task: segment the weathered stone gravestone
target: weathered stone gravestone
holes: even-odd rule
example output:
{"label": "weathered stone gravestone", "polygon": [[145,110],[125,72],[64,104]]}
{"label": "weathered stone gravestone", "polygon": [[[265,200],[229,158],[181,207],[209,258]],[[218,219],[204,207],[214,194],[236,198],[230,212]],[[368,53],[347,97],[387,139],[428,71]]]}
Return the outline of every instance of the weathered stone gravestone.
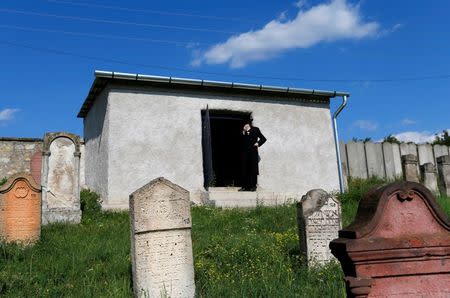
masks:
{"label": "weathered stone gravestone", "polygon": [[340,238],[331,241],[330,246],[332,252],[338,259],[344,272],[347,285],[347,293],[349,297],[450,297],[450,221],[436,202],[431,192],[421,184],[410,182],[397,182],[371,191],[361,200],[355,220],[346,228],[338,232]]}
{"label": "weathered stone gravestone", "polygon": [[445,196],[450,197],[450,157],[449,155],[445,155],[437,158],[438,169],[439,177],[439,187],[442,195]]}
{"label": "weathered stone gravestone", "polygon": [[310,190],[301,200],[297,205],[297,216],[299,228],[300,249],[307,262],[308,266],[315,265],[321,265],[325,264],[334,258],[329,248],[329,243],[338,236],[338,232],[341,227],[341,213],[340,202],[336,200],[324,190],[320,189]]}
{"label": "weathered stone gravestone", "polygon": [[195,293],[194,272],[191,233],[191,222],[189,192],[163,178],[157,178],[130,195],[131,235],[131,248],[134,295],[138,297],[194,297]]}
{"label": "weathered stone gravestone", "polygon": [[436,168],[433,163],[429,162],[424,164],[420,166],[421,172],[422,181],[425,187],[426,187],[434,194],[438,194],[439,192],[437,180],[437,177]]}
{"label": "weathered stone gravestone", "polygon": [[22,173],[12,176],[0,189],[0,240],[7,242],[16,242],[27,245],[35,242],[40,239],[41,223],[41,192],[40,188],[36,183],[30,174]]}
{"label": "weathered stone gravestone", "polygon": [[415,182],[419,182],[418,166],[417,157],[416,155],[408,154],[402,156],[402,158],[403,177],[405,181]]}
{"label": "weathered stone gravestone", "polygon": [[42,217],[43,224],[54,222],[62,222],[79,223],[81,219],[80,198],[80,187],[79,183],[80,175],[80,138],[76,135],[68,133],[47,133],[44,138],[43,152],[42,185]]}

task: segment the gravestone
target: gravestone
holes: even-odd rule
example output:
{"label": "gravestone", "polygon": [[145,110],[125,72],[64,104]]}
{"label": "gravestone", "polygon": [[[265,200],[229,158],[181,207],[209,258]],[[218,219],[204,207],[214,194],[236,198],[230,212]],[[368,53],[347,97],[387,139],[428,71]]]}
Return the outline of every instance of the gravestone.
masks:
{"label": "gravestone", "polygon": [[36,183],[30,174],[22,173],[10,177],[4,185],[0,189],[0,240],[7,242],[17,242],[25,245],[33,243],[40,239],[41,223],[41,192],[40,188]]}
{"label": "gravestone", "polygon": [[450,157],[449,155],[445,155],[437,158],[438,169],[439,179],[439,188],[442,195],[445,196],[450,197]]}
{"label": "gravestone", "polygon": [[339,238],[332,241],[330,247],[333,254],[340,261],[346,280],[348,297],[450,297],[450,222],[437,203],[431,192],[421,184],[412,182],[397,182],[368,192],[360,202],[355,220],[346,228],[339,232]]}
{"label": "gravestone", "polygon": [[420,166],[421,171],[421,175],[424,186],[428,188],[435,195],[439,193],[437,178],[436,168],[433,163],[429,162],[424,164]]}
{"label": "gravestone", "polygon": [[341,212],[340,203],[325,191],[321,189],[315,189],[310,191],[302,197],[301,201],[297,203],[297,216],[299,231],[300,248],[303,255],[308,266],[317,265],[323,265],[334,259],[328,246],[331,240],[337,238],[339,229],[341,228]]}
{"label": "gravestone", "polygon": [[346,147],[347,149],[348,161],[349,177],[353,178],[357,178],[366,179],[368,178],[366,158],[364,144],[363,142],[357,142],[349,141]]}
{"label": "gravestone", "polygon": [[76,135],[68,133],[47,133],[44,138],[43,151],[43,163],[42,188],[42,220],[43,224],[54,222],[60,222],[79,223],[81,219],[80,198],[80,138]]}
{"label": "gravestone", "polygon": [[418,182],[419,182],[419,178],[417,164],[418,166],[417,159],[417,155],[408,154],[402,156],[403,177],[405,181]]}
{"label": "gravestone", "polygon": [[163,178],[157,178],[130,195],[131,235],[131,249],[134,295],[138,297],[194,297],[195,293],[194,272],[191,233],[191,222],[189,192]]}
{"label": "gravestone", "polygon": [[381,143],[365,142],[365,148],[367,160],[367,164],[368,174],[369,178],[374,177],[385,178],[385,170],[383,152],[382,145]]}
{"label": "gravestone", "polygon": [[389,180],[394,180],[398,178],[403,176],[401,157],[400,152],[399,145],[395,143],[384,142],[382,145],[383,149],[383,153],[386,173],[386,178]]}

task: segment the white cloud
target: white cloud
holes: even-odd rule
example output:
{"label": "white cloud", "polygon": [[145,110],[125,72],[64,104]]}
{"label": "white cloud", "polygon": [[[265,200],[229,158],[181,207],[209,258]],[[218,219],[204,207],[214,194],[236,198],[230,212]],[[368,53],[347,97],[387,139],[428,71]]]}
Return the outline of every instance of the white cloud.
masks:
{"label": "white cloud", "polygon": [[391,34],[392,33],[397,31],[404,26],[404,24],[398,23],[394,25],[390,30]]}
{"label": "white cloud", "polygon": [[20,109],[15,109],[5,108],[7,109],[0,110],[0,121],[5,121],[12,120],[14,118],[14,114],[18,112],[19,110]]}
{"label": "white cloud", "polygon": [[360,130],[373,131],[377,130],[378,126],[378,123],[370,121],[371,120],[358,120],[353,123],[353,126],[359,128]]}
{"label": "white cloud", "polygon": [[[436,136],[436,133],[432,133],[428,131],[408,131],[400,133],[392,135],[397,138],[399,141],[404,142],[413,142],[418,144],[423,143],[430,143],[434,141]],[[437,134],[441,136],[442,136],[443,132],[439,133]],[[448,132],[450,132],[450,129],[447,129]]]}
{"label": "white cloud", "polygon": [[280,13],[277,19],[277,20],[281,22],[286,20],[287,18],[287,11],[284,11]]}
{"label": "white cloud", "polygon": [[404,125],[412,125],[416,123],[417,122],[411,119],[405,118],[403,120],[402,118],[401,124]]}
{"label": "white cloud", "polygon": [[299,0],[295,2],[294,5],[296,7],[300,9],[307,5],[307,1],[305,0]]}
{"label": "white cloud", "polygon": [[353,5],[344,0],[331,0],[333,1],[311,7],[306,10],[302,10],[305,1],[296,2],[300,7],[297,16],[291,20],[283,21],[278,18],[269,22],[261,29],[244,33],[230,37],[227,41],[214,45],[192,61],[191,65],[212,64],[228,64],[233,68],[243,67],[251,62],[266,60],[278,55],[282,52],[290,49],[311,47],[321,42],[328,42],[345,39],[359,39],[372,36],[377,37],[380,25],[376,22],[365,22],[360,12],[358,5]]}
{"label": "white cloud", "polygon": [[383,37],[390,34],[395,32],[404,27],[404,24],[398,23],[397,23],[390,28],[382,30],[378,33],[378,37]]}
{"label": "white cloud", "polygon": [[397,134],[394,135],[399,141],[404,142],[425,143],[429,142],[433,142],[435,138],[435,134],[432,133],[428,131],[423,131],[419,132],[415,131],[406,131],[408,132],[404,132]]}

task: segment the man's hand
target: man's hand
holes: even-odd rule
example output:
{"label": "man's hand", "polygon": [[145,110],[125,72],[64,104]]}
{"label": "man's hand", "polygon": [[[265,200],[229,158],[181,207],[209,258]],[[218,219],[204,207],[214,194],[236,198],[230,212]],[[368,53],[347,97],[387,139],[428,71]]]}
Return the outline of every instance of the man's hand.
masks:
{"label": "man's hand", "polygon": [[253,145],[256,147],[259,147],[259,144],[257,142]]}

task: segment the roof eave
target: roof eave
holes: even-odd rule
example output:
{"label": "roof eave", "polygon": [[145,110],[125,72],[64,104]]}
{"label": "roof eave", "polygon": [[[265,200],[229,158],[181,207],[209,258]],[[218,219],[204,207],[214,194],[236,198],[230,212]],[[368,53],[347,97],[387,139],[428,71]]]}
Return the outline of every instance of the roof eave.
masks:
{"label": "roof eave", "polygon": [[309,89],[305,89],[285,87],[239,83],[182,78],[175,77],[157,76],[146,75],[96,70],[95,73],[95,79],[85,100],[77,116],[79,118],[84,118],[87,114],[94,101],[99,89],[103,90],[108,81],[113,80],[123,80],[145,82],[168,84],[169,85],[181,87],[186,86],[193,87],[198,86],[199,88],[206,87],[225,89],[232,89],[235,91],[257,91],[265,93],[294,96],[296,95],[319,96],[331,98],[338,96],[350,96],[350,94],[346,92]]}

